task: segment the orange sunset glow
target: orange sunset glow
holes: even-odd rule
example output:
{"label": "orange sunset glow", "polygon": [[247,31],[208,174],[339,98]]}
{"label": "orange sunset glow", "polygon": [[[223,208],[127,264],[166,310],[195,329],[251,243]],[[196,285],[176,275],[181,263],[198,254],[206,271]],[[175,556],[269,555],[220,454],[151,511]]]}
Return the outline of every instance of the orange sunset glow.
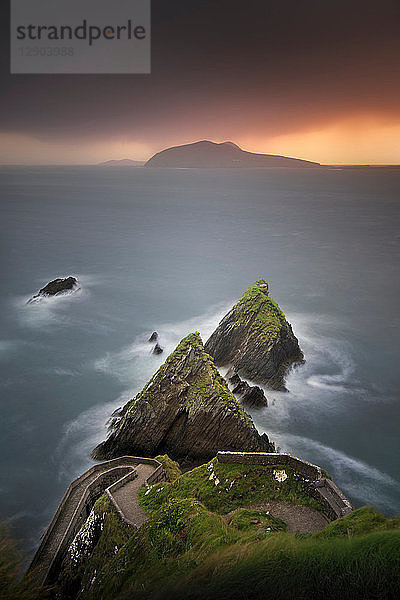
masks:
{"label": "orange sunset glow", "polygon": [[399,75],[400,37],[398,33],[399,3],[385,1],[377,7],[351,2],[285,2],[281,5],[253,0],[245,6],[233,6],[226,0],[215,2],[174,2],[154,3],[151,42],[151,73],[146,75],[12,75],[7,71],[4,75],[4,92],[0,98],[0,164],[88,164],[126,158],[143,161],[162,149],[205,139],[220,142],[231,140],[247,151],[288,156],[329,164],[400,164],[400,79]]}
{"label": "orange sunset glow", "polygon": [[[254,136],[239,135],[234,141],[244,149],[252,152],[283,155],[319,162],[326,165],[338,164],[352,164],[395,165],[400,164],[400,118],[392,121],[374,116],[363,115],[351,117],[314,128],[309,127],[278,135],[264,135]],[[78,144],[68,139],[54,143],[50,140],[42,141],[28,135],[16,134],[0,134],[0,162],[4,164],[91,164],[107,160],[129,158],[139,160],[146,160],[153,154],[164,147],[158,144],[126,138],[90,141],[86,140]],[[197,141],[186,136],[172,136],[168,142],[172,145]],[[213,141],[224,141],[228,138],[220,137]]]}

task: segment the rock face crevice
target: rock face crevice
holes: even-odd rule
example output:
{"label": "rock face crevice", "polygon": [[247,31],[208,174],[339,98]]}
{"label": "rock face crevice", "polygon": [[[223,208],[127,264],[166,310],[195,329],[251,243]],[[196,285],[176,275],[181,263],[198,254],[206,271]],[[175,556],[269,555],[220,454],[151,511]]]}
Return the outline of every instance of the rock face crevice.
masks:
{"label": "rock face crevice", "polygon": [[250,417],[243,409],[228,388],[225,381],[218,372],[212,359],[205,351],[199,333],[194,333],[185,337],[140,393],[124,407],[120,414],[122,418],[116,424],[109,438],[94,449],[92,456],[96,459],[106,459],[129,453],[137,455],[154,456],[161,452],[167,453],[173,458],[182,462],[195,463],[213,458],[218,450],[273,451],[273,446],[265,434],[259,435]]}
{"label": "rock face crevice", "polygon": [[280,308],[269,296],[269,290],[268,283],[262,279],[252,285],[222,320],[205,345],[205,349],[213,358],[217,366],[229,365],[233,366],[236,372],[252,381],[266,385],[277,390],[285,391],[285,376],[291,366],[304,362],[304,357],[291,327]]}

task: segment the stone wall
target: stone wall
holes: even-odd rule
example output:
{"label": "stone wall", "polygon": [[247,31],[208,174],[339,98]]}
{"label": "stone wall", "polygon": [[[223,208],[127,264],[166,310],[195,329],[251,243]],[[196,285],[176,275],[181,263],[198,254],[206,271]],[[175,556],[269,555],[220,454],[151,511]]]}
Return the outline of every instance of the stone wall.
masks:
{"label": "stone wall", "polygon": [[124,524],[131,526],[135,526],[135,524],[127,520],[124,515],[118,503],[113,494],[116,491],[125,485],[130,481],[137,478],[137,474],[136,470],[132,470],[132,471],[114,483],[105,490],[107,495],[114,507],[119,517]]}
{"label": "stone wall", "polygon": [[280,466],[289,465],[304,481],[304,489],[306,493],[317,500],[321,505],[326,515],[332,520],[342,517],[352,512],[353,508],[351,504],[334,482],[327,478],[323,477],[321,468],[308,462],[286,453],[257,453],[235,452],[218,452],[217,457],[218,461],[222,463],[239,464],[251,464],[267,466]]}

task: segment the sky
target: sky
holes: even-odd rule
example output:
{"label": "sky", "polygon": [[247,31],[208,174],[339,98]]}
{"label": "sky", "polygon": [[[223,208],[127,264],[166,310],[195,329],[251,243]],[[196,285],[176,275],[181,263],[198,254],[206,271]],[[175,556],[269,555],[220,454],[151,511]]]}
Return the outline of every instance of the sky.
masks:
{"label": "sky", "polygon": [[1,9],[1,28],[0,163],[49,164],[55,163],[84,164],[123,158],[143,160],[165,147],[206,139],[219,142],[229,140],[250,151],[286,155],[329,164],[400,164],[400,2],[387,0],[364,1],[346,0],[152,0],[152,72],[148,75],[11,75],[9,71],[9,16],[5,2]]}

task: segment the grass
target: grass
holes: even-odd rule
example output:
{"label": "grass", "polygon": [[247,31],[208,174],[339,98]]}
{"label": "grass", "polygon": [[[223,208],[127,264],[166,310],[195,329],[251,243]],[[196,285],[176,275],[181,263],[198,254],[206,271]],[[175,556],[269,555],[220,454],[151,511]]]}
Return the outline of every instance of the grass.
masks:
{"label": "grass", "polygon": [[0,600],[36,600],[49,598],[47,590],[39,589],[30,575],[25,576],[20,582],[20,577],[23,558],[22,554],[13,540],[9,529],[7,525],[0,523]]}
{"label": "grass", "polygon": [[237,509],[232,516],[229,522],[230,526],[235,526],[240,531],[252,531],[258,533],[263,533],[281,531],[286,531],[287,525],[282,520],[272,516],[267,511],[255,510]]}
{"label": "grass", "polygon": [[167,583],[160,594],[150,586],[140,598],[185,600],[206,598],[210,600],[263,600],[267,599],[282,600],[376,600],[394,600],[399,597],[400,585],[400,531],[387,531],[372,533],[352,538],[333,538],[321,540],[312,539],[300,540],[286,534],[278,534],[263,540],[245,545],[237,544],[229,548],[222,548],[210,555],[204,563],[188,573],[178,581]]}
{"label": "grass", "polygon": [[167,473],[170,482],[176,481],[182,474],[180,468],[179,464],[171,459],[167,454],[163,455],[159,455],[154,458],[159,461],[163,466],[164,469]]}
{"label": "grass", "polygon": [[[218,463],[217,458],[213,460],[184,474],[178,479],[170,484],[163,482],[155,485],[149,490],[143,487],[139,492],[139,502],[143,509],[150,513],[160,508],[164,502],[182,498],[193,497],[205,505],[209,510],[221,514],[225,514],[239,507],[244,507],[252,502],[259,502],[277,500],[306,506],[322,511],[321,505],[305,493],[301,479],[297,477],[291,468],[287,466],[266,466]],[[282,482],[277,481],[273,474],[277,470],[284,470],[288,478]]]}
{"label": "grass", "polygon": [[336,520],[331,523],[320,532],[314,534],[314,537],[321,538],[328,538],[340,536],[355,536],[372,532],[372,531],[385,530],[400,528],[400,516],[390,519],[385,518],[382,514],[378,513],[373,507],[365,506],[340,519]]}
{"label": "grass", "polygon": [[[185,573],[200,559],[224,545],[235,543],[240,537],[240,533],[229,526],[223,518],[209,511],[200,503],[191,498],[166,503],[157,511],[153,513],[141,529],[137,531],[130,530],[130,534],[124,545],[116,551],[114,545],[117,538],[121,539],[121,529],[115,527],[113,509],[109,504],[104,515],[104,528],[98,544],[91,559],[83,564],[84,574],[82,581],[83,592],[78,597],[87,600],[94,600],[98,598],[112,599],[129,592],[136,594],[151,581],[154,585],[158,578],[176,578],[181,573]],[[106,503],[104,496],[100,503]]]}
{"label": "grass", "polygon": [[[106,495],[95,503],[95,512],[103,518],[103,527],[97,544],[90,558],[84,558],[78,573],[73,573],[81,582],[75,591],[76,600],[203,600],[269,600],[397,600],[400,587],[400,517],[388,520],[368,506],[332,523],[319,533],[296,535],[285,533],[286,524],[261,510],[251,510],[236,507],[268,497],[289,498],[300,503],[304,501],[303,491],[294,475],[287,466],[281,468],[289,475],[285,481],[279,483],[273,476],[274,467],[220,464],[215,460],[175,478],[172,483],[157,483],[149,489],[142,488],[140,501],[149,513],[149,518],[139,531],[123,527]],[[166,456],[160,456],[160,460],[177,476],[177,465]],[[229,520],[221,515],[237,508]]]}

